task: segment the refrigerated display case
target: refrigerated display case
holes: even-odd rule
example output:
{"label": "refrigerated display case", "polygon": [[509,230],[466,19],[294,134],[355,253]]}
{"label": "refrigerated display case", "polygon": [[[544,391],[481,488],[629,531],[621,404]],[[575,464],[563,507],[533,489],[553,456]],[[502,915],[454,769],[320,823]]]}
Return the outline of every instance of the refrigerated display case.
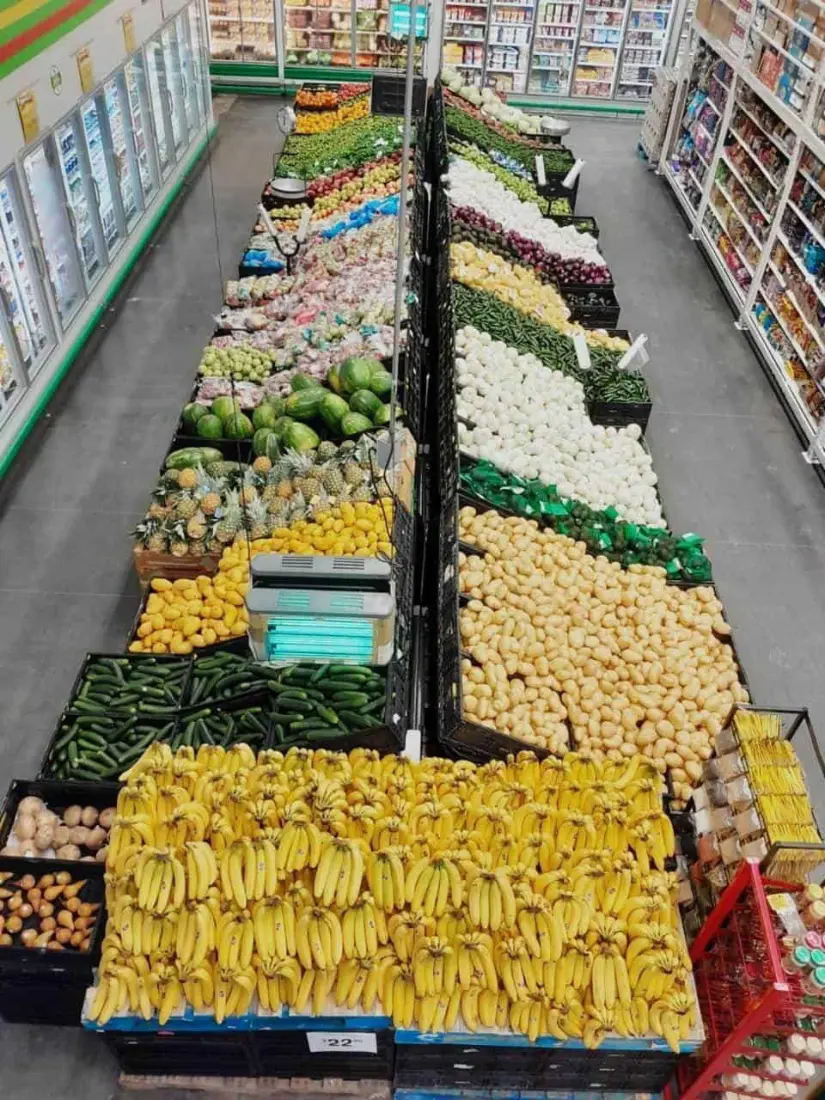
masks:
{"label": "refrigerated display case", "polygon": [[0,177],[0,285],[4,293],[3,305],[7,320],[14,332],[21,363],[28,381],[33,379],[43,361],[54,346],[55,338],[44,297],[39,284],[38,257],[29,237],[15,172],[11,169]]}
{"label": "refrigerated display case", "polygon": [[209,27],[212,44],[212,57],[225,60],[242,61],[277,61],[277,41],[273,0],[209,0]]}
{"label": "refrigerated display case", "polygon": [[[357,17],[355,3],[348,0],[315,0],[314,4],[285,4],[283,10],[285,64],[330,66],[351,68],[355,62],[354,30]],[[365,0],[358,0],[364,3],[363,12],[370,11]]]}
{"label": "refrigerated display case", "polygon": [[590,98],[608,99],[612,97],[629,5],[628,0],[623,5],[617,0],[608,0],[604,4],[598,0],[587,0],[583,6],[572,89],[572,95]]}
{"label": "refrigerated display case", "polygon": [[73,235],[60,178],[55,170],[56,154],[54,150],[54,135],[49,136],[23,158],[24,173],[50,282],[60,322],[64,332],[84,301],[86,293],[75,239]]}
{"label": "refrigerated display case", "polygon": [[527,91],[531,94],[565,96],[569,95],[571,78],[574,65],[576,40],[582,7],[581,0],[572,3],[555,0],[540,0],[537,12],[530,72]]}
{"label": "refrigerated display case", "polygon": [[486,3],[447,0],[444,10],[444,23],[442,57],[443,63],[459,70],[466,83],[481,87],[485,59],[488,9]]}
{"label": "refrigerated display case", "polygon": [[617,98],[646,100],[650,96],[656,70],[664,63],[674,14],[673,6],[644,0],[632,0],[625,31],[621,55],[618,81],[615,93]]}
{"label": "refrigerated display case", "polygon": [[491,0],[488,22],[487,51],[484,84],[502,94],[526,92],[533,27],[536,10],[536,4],[511,0]]}
{"label": "refrigerated display case", "polygon": [[[202,0],[193,0],[164,22],[160,8],[145,17],[153,36],[130,55],[124,51],[104,81],[79,101],[64,103],[62,117],[53,103],[41,100],[39,121],[43,131],[28,145],[13,97],[0,107],[12,116],[2,119],[9,163],[0,166],[0,476],[20,444],[140,252],[146,240],[203,149],[213,127]],[[108,20],[91,15],[87,31],[93,44],[96,25],[112,57]],[[52,59],[64,65],[71,56],[45,47],[35,72],[48,72]]]}

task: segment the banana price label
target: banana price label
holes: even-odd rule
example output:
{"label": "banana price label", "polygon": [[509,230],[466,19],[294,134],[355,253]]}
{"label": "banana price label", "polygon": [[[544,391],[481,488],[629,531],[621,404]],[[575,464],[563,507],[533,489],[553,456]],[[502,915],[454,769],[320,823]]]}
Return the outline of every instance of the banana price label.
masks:
{"label": "banana price label", "polygon": [[324,1052],[366,1053],[377,1054],[377,1038],[375,1032],[318,1032],[308,1031],[307,1036],[308,1048],[311,1053]]}

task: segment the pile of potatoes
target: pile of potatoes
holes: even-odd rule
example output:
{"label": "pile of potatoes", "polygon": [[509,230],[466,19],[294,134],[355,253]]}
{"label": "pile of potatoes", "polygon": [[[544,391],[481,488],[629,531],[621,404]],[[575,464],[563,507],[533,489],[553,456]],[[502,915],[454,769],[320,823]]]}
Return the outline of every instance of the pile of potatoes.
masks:
{"label": "pile of potatoes", "polygon": [[567,721],[579,749],[592,751],[597,759],[616,759],[639,752],[650,758],[661,773],[669,772],[676,799],[686,800],[702,775],[702,761],[711,756],[713,742],[733,704],[749,702],[731,647],[723,639],[731,634],[720,602],[709,586],[683,590],[667,584],[664,568],[635,565],[628,568],[588,554],[583,543],[538,527],[535,521],[464,507],[459,514],[459,538],[483,551],[485,556],[459,555],[459,587],[471,601],[460,609],[459,624],[462,648],[472,659],[462,661],[463,706],[466,717],[533,744],[563,752],[562,724]]}
{"label": "pile of potatoes", "polygon": [[0,853],[4,855],[105,862],[108,845],[109,832],[115,813],[115,807],[99,810],[92,806],[71,805],[61,812],[51,811],[41,798],[27,796],[21,800],[5,846]]}

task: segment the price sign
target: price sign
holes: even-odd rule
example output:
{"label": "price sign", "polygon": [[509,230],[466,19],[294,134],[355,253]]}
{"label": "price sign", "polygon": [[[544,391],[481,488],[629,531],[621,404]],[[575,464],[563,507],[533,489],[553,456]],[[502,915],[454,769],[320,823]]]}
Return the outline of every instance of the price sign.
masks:
{"label": "price sign", "polygon": [[617,369],[621,370],[625,370],[633,368],[639,369],[645,365],[649,360],[649,356],[646,350],[647,336],[641,333],[634,341],[630,347],[621,358],[617,364]]}
{"label": "price sign", "polygon": [[591,366],[591,359],[588,345],[585,337],[583,333],[575,333],[573,336],[574,347],[580,369],[588,370]]}
{"label": "price sign", "polygon": [[307,1036],[308,1050],[313,1053],[336,1052],[377,1054],[377,1038],[375,1033],[354,1031],[339,1032],[315,1031],[308,1031]]}
{"label": "price sign", "polygon": [[544,162],[542,154],[537,154],[535,157],[536,175],[539,186],[544,186],[546,183],[546,178]]}

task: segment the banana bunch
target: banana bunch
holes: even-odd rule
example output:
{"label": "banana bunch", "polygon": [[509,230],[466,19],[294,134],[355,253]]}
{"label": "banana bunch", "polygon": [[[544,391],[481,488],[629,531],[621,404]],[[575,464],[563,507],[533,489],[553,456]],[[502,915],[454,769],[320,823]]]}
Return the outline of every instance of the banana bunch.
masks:
{"label": "banana bunch", "polygon": [[327,1013],[333,1004],[350,1011],[385,1012],[400,1027],[427,1031],[487,1027],[598,1045],[607,1034],[661,1036],[675,1049],[691,1030],[696,1010],[689,984],[689,965],[672,899],[675,883],[665,863],[675,849],[672,828],[661,807],[661,777],[643,757],[600,762],[583,753],[538,761],[530,752],[483,766],[428,758],[418,763],[361,749],[346,754],[304,749],[253,753],[248,746],[183,748],[154,745],[125,774],[110,838],[105,877],[109,917],[90,1015],[102,1024],[123,1010],[164,1021],[186,1004],[221,1021],[250,1011]]}

